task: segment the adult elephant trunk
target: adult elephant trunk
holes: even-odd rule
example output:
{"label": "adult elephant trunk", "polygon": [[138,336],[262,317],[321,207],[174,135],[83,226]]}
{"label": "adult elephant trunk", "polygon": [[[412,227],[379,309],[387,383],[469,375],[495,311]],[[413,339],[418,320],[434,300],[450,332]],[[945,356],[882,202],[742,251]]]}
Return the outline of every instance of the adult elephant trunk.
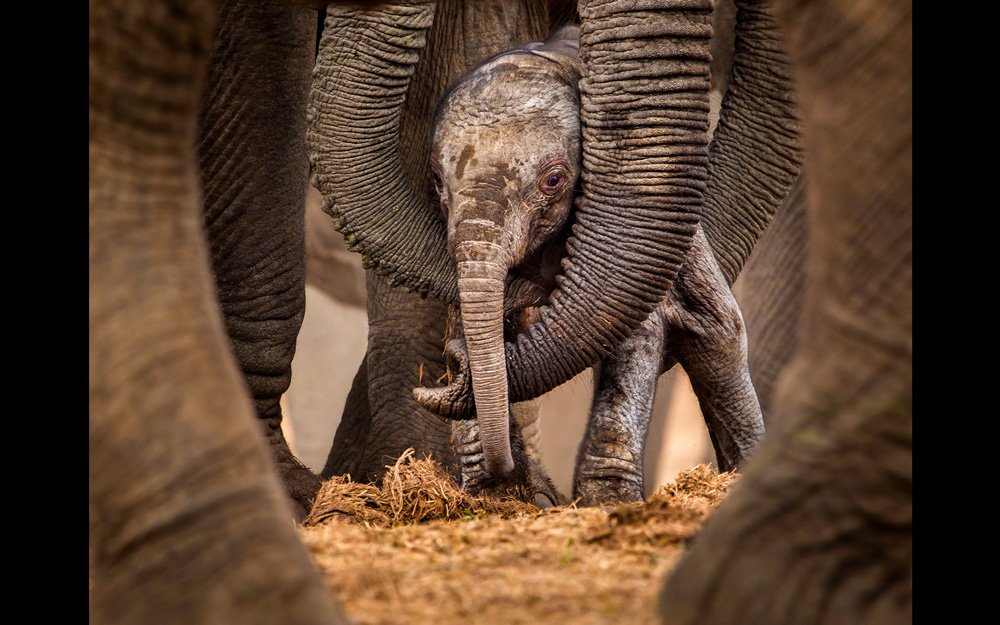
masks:
{"label": "adult elephant trunk", "polygon": [[765,0],[735,0],[736,18],[733,64],[720,112],[719,123],[710,147],[708,188],[702,225],[721,269],[729,284],[733,283],[799,175],[804,158],[795,101],[793,73],[778,26]]}
{"label": "adult elephant trunk", "polygon": [[453,303],[457,300],[455,271],[445,252],[445,226],[429,211],[414,192],[404,170],[400,154],[400,114],[418,58],[435,15],[436,2],[418,1],[410,3],[385,4],[370,10],[333,4],[329,5],[317,58],[308,112],[309,128],[307,135],[317,187],[323,195],[323,210],[333,217],[333,226],[344,235],[349,249],[362,255],[364,267],[388,278],[390,283]]}

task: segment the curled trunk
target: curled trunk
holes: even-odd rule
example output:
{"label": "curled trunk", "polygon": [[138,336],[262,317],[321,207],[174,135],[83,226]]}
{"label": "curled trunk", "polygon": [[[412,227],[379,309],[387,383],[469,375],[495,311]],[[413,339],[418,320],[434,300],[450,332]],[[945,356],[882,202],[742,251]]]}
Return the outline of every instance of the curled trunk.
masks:
{"label": "curled trunk", "polygon": [[426,34],[434,19],[435,2],[422,2],[381,5],[375,11],[330,5],[315,68],[310,103],[308,140],[316,176],[315,184],[323,196],[323,209],[334,218],[334,227],[344,234],[349,249],[362,254],[364,267],[425,296],[429,294],[449,302],[457,302],[457,282],[453,265],[445,252],[446,238],[444,226],[416,196],[404,171],[399,149],[400,113],[420,50],[426,45]]}

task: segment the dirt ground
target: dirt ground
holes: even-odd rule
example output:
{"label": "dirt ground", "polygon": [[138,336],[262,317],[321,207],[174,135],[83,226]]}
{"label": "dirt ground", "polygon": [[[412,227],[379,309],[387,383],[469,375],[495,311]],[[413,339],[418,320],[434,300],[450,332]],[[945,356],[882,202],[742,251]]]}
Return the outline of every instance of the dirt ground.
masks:
{"label": "dirt ground", "polygon": [[719,474],[706,464],[682,473],[645,502],[600,509],[563,506],[542,510],[528,504],[472,497],[458,491],[433,462],[405,457],[393,467],[381,488],[334,479],[327,483],[299,532],[330,587],[355,623],[368,625],[569,623],[580,624],[654,624],[656,596],[663,580],[737,477],[730,473]]}

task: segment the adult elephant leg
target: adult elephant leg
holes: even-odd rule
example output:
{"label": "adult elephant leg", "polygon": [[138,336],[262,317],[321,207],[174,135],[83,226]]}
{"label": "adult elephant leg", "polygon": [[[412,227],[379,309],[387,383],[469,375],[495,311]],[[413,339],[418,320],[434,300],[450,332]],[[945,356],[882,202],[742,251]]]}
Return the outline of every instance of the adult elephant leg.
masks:
{"label": "adult elephant leg", "polygon": [[807,234],[806,213],[806,172],[804,168],[769,227],[760,238],[733,288],[746,324],[749,352],[749,367],[765,424],[769,422],[777,383],[780,374],[793,355],[798,340],[804,288]]}
{"label": "adult elephant leg", "polygon": [[764,423],[754,386],[750,377],[748,361],[748,343],[742,315],[738,305],[700,227],[695,236],[695,242],[675,285],[663,307],[667,329],[667,344],[671,353],[686,370],[697,398],[715,449],[719,471],[737,470],[745,463],[764,436]]}
{"label": "adult elephant leg", "polygon": [[655,312],[609,356],[594,367],[594,397],[585,433],[577,455],[574,475],[573,498],[581,498],[581,505],[589,506],[643,500],[643,458],[658,377],[661,372],[665,338],[663,320],[659,312]]}
{"label": "adult elephant leg", "polygon": [[191,152],[195,143],[198,100],[217,10],[215,2],[138,3],[90,2],[89,184],[89,533],[94,579],[90,595],[91,623],[346,623],[289,522],[289,509],[255,424],[254,411],[226,341],[201,224],[197,167]]}
{"label": "adult elephant leg", "polygon": [[244,376],[274,460],[300,518],[307,512],[321,481],[293,456],[281,431],[280,396],[288,389],[295,343],[305,309],[305,277],[304,210],[309,165],[305,143],[305,106],[314,54],[316,22],[315,12],[304,8],[252,2],[235,2],[222,7],[200,112],[198,151],[204,189],[204,219],[219,299],[231,347]]}
{"label": "adult elephant leg", "polygon": [[510,406],[511,418],[515,427],[521,432],[521,436],[524,446],[526,456],[537,465],[541,466],[542,461],[541,444],[541,416],[540,402],[536,400],[516,403]]}
{"label": "adult elephant leg", "polygon": [[363,456],[371,424],[371,415],[368,399],[368,357],[366,351],[347,397],[340,422],[336,431],[332,447],[320,476],[324,479],[342,475],[357,475],[357,470]]}
{"label": "adult elephant leg", "polygon": [[412,388],[443,376],[446,370],[442,352],[447,311],[447,305],[438,300],[392,288],[382,277],[367,271],[369,332],[366,359],[367,368],[368,406],[370,421],[363,451],[356,468],[350,472],[355,480],[374,481],[380,479],[390,465],[408,448],[413,447],[418,458],[428,455],[453,470],[455,465],[454,453],[450,444],[451,426],[448,422],[422,408],[413,397]]}
{"label": "adult elephant leg", "polygon": [[770,431],[731,497],[720,507],[671,576],[659,602],[665,623],[873,623],[912,623],[912,72],[912,2],[850,2],[775,3],[795,66],[809,169],[809,256],[799,349],[780,381]]}

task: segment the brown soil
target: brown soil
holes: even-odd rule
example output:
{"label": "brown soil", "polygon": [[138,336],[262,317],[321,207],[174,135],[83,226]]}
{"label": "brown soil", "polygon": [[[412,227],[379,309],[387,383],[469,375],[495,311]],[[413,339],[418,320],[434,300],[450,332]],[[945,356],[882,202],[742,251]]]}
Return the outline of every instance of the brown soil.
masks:
{"label": "brown soil", "polygon": [[457,489],[451,479],[434,463],[407,455],[391,468],[381,488],[337,478],[326,483],[300,533],[330,587],[355,622],[359,624],[498,624],[532,623],[655,623],[654,604],[663,578],[736,479],[732,473],[716,474],[708,465],[700,465],[660,488],[647,502],[619,505],[608,510],[563,506],[542,510],[528,504],[470,496]]}

